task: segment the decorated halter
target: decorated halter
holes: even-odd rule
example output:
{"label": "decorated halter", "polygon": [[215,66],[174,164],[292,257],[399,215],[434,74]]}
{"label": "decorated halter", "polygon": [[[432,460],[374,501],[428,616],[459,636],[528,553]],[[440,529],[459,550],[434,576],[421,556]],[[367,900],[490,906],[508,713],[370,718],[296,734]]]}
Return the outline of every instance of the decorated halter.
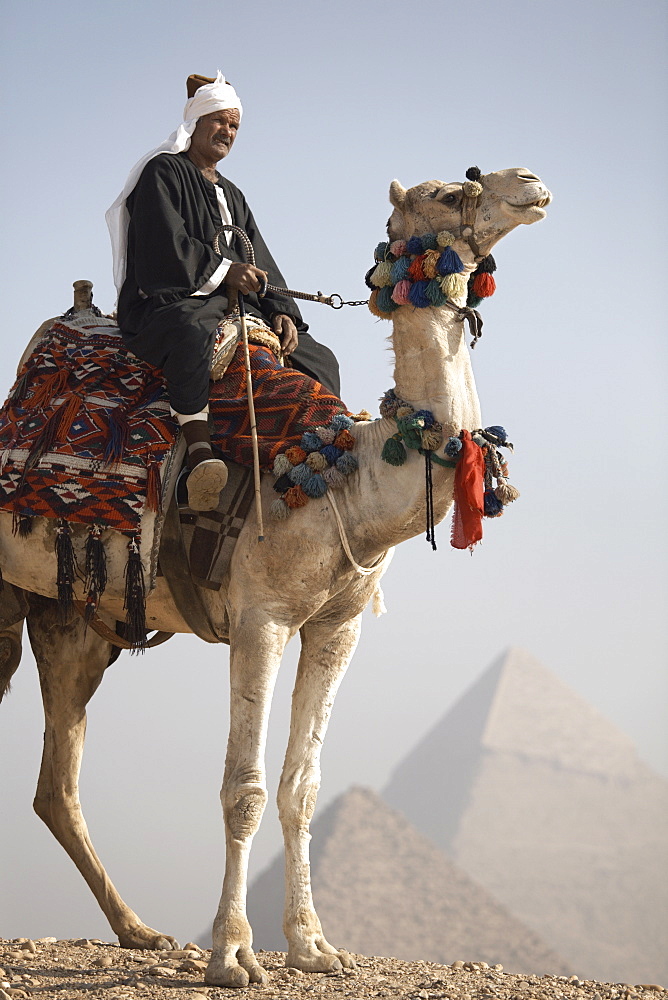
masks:
{"label": "decorated halter", "polygon": [[[414,236],[407,240],[379,242],[374,254],[375,263],[365,277],[365,282],[371,290],[369,309],[373,314],[388,320],[399,306],[411,305],[416,308],[447,307],[459,313],[461,319],[467,319],[473,334],[473,347],[481,335],[482,320],[476,310],[483,298],[491,297],[497,287],[492,273],[497,269],[492,255],[481,255],[475,236],[475,218],[483,188],[479,180],[481,173],[478,167],[470,167],[466,173],[467,178],[462,187],[461,224],[454,229]],[[473,253],[478,268],[467,278],[463,262],[453,246],[458,238],[465,241]],[[465,294],[467,298],[465,308],[459,307],[454,301]]]}

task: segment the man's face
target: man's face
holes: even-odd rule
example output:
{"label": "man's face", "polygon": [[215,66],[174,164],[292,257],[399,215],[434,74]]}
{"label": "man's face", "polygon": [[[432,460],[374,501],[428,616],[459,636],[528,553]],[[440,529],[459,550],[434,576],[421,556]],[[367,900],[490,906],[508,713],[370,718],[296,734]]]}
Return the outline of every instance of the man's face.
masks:
{"label": "man's face", "polygon": [[214,164],[226,156],[230,151],[235,140],[240,121],[239,112],[235,109],[227,109],[208,114],[199,118],[191,139],[191,148],[194,153],[204,160]]}

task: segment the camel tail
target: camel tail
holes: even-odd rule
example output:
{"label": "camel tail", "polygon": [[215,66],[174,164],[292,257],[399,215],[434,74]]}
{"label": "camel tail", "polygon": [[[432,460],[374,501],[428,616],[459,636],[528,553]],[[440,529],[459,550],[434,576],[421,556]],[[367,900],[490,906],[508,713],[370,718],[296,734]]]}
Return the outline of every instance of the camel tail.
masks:
{"label": "camel tail", "polygon": [[28,610],[28,603],[24,592],[13,586],[5,583],[0,591],[0,703],[10,688],[11,680],[21,660],[23,622]]}

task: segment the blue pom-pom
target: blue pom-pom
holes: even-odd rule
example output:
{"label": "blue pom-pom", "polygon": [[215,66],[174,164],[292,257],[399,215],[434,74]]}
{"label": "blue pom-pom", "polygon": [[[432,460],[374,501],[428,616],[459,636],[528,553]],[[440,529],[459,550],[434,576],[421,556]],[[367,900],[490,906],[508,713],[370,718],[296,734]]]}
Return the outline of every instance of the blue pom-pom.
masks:
{"label": "blue pom-pom", "polygon": [[496,496],[493,490],[486,490],[484,494],[484,515],[487,517],[495,517],[500,516],[503,512],[503,505],[501,502]]}
{"label": "blue pom-pom", "polygon": [[380,262],[384,261],[389,247],[389,242],[380,242],[377,246],[374,253],[374,257],[376,261]]}
{"label": "blue pom-pom", "polygon": [[412,284],[409,293],[409,299],[412,304],[419,308],[425,308],[432,305],[431,301],[426,293],[426,289],[429,282],[426,280],[420,280]]}
{"label": "blue pom-pom", "polygon": [[432,427],[435,421],[434,415],[431,411],[427,410],[417,410],[413,415],[414,417],[422,419],[424,428],[428,428]]}
{"label": "blue pom-pom", "polygon": [[304,492],[311,498],[321,498],[327,491],[327,484],[322,475],[316,473],[305,483],[303,485]]}
{"label": "blue pom-pom", "polygon": [[497,438],[501,443],[505,443],[507,439],[507,433],[505,429],[501,426],[497,425],[493,425],[485,428],[486,431]]}
{"label": "blue pom-pom", "polygon": [[431,250],[435,250],[439,248],[436,234],[432,233],[428,233],[421,237],[422,245],[424,251]]}
{"label": "blue pom-pom", "polygon": [[300,463],[292,468],[288,474],[288,475],[294,485],[298,484],[304,486],[313,475],[312,470],[304,463]]}
{"label": "blue pom-pom", "polygon": [[458,273],[462,271],[464,265],[460,257],[451,247],[447,247],[443,251],[437,263],[436,268],[439,274],[444,276],[449,274]]}
{"label": "blue pom-pom", "polygon": [[321,449],[321,453],[326,459],[330,466],[335,464],[337,460],[342,454],[343,450],[332,444],[326,446]]}
{"label": "blue pom-pom", "polygon": [[406,248],[408,253],[417,255],[422,254],[423,250],[423,245],[422,238],[418,236],[412,236],[407,242]]}
{"label": "blue pom-pom", "polygon": [[346,451],[336,460],[336,467],[342,474],[347,475],[358,468],[358,460],[351,452]]}
{"label": "blue pom-pom", "polygon": [[460,439],[456,437],[449,437],[444,447],[444,452],[448,457],[453,458],[457,457],[462,447],[462,443]]}
{"label": "blue pom-pom", "polygon": [[379,289],[376,299],[377,308],[382,312],[388,313],[393,311],[399,307],[397,303],[391,298],[393,289],[391,286],[384,286]]}
{"label": "blue pom-pom", "polygon": [[308,452],[318,451],[322,448],[323,443],[319,436],[312,432],[305,432],[302,437],[300,444],[303,449]]}
{"label": "blue pom-pom", "polygon": [[350,428],[354,425],[355,421],[350,417],[345,414],[337,414],[330,422],[329,426],[333,429],[337,431]]}
{"label": "blue pom-pom", "polygon": [[407,256],[402,256],[392,265],[390,275],[393,285],[402,280],[409,280],[409,269],[411,262]]}

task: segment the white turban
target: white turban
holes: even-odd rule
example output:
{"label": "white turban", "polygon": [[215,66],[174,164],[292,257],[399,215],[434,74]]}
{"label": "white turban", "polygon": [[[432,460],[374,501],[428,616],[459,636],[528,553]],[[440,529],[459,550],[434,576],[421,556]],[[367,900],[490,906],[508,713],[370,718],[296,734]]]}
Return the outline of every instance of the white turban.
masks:
{"label": "white turban", "polygon": [[120,194],[108,210],[105,215],[110,234],[112,246],[114,283],[119,294],[126,274],[127,258],[127,238],[129,222],[129,215],[126,204],[127,198],[134,189],[145,166],[151,159],[162,153],[176,154],[188,150],[197,121],[201,117],[219,110],[236,109],[242,116],[242,106],[234,88],[226,80],[219,70],[216,80],[212,83],[199,87],[192,98],[187,101],[183,115],[184,120],[174,132],[159,146],[143,156],[132,168]]}

